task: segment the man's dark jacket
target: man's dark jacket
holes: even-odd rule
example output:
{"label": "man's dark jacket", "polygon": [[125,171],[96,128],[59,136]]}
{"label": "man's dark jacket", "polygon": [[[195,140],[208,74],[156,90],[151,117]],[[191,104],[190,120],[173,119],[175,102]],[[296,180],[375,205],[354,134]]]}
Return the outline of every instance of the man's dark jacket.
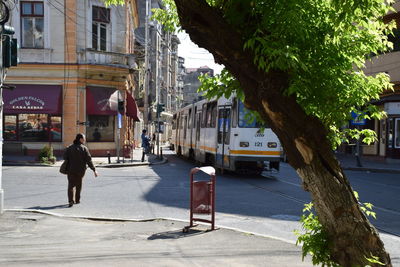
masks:
{"label": "man's dark jacket", "polygon": [[75,143],[67,147],[67,148],[64,153],[64,160],[68,160],[68,174],[72,174],[84,176],[87,166],[88,165],[95,172],[95,168],[92,162],[91,156],[89,151],[87,147],[82,144],[79,144]]}

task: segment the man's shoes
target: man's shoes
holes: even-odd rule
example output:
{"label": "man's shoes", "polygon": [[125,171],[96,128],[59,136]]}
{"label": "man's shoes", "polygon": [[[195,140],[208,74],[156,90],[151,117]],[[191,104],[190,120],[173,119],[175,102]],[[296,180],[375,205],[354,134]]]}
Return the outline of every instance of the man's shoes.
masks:
{"label": "man's shoes", "polygon": [[75,204],[79,204],[81,202],[79,201],[75,201]]}
{"label": "man's shoes", "polygon": [[72,207],[74,203],[73,202],[69,202],[69,203],[68,207]]}

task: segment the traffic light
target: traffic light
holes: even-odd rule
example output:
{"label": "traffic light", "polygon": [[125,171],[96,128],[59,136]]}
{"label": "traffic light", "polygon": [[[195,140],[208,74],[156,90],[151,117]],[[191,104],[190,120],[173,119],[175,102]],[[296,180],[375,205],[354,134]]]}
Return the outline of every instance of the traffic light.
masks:
{"label": "traffic light", "polygon": [[124,113],[124,101],[118,101],[118,112],[122,114]]}
{"label": "traffic light", "polygon": [[157,107],[157,114],[161,114],[161,112],[165,111],[165,104],[158,104]]}
{"label": "traffic light", "polygon": [[3,56],[3,66],[4,68],[8,68],[12,66],[17,66],[18,62],[18,42],[16,38],[12,38],[12,35],[15,33],[14,28],[6,25],[4,25],[1,34],[3,36],[2,40],[3,50],[2,58]]}

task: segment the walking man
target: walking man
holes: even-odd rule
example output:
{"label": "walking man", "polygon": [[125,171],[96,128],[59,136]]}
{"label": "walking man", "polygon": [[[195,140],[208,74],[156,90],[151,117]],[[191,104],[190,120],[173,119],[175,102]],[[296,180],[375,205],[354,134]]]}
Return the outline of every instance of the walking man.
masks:
{"label": "walking man", "polygon": [[[75,204],[79,204],[83,177],[84,177],[87,166],[88,165],[93,171],[96,178],[98,174],[92,162],[91,156],[89,150],[84,144],[86,140],[84,134],[78,133],[76,137],[72,144],[67,148],[64,154],[64,160],[68,160],[68,168],[67,172],[68,182],[68,195],[69,207],[71,207]],[[75,189],[75,198],[74,195],[74,187]]]}

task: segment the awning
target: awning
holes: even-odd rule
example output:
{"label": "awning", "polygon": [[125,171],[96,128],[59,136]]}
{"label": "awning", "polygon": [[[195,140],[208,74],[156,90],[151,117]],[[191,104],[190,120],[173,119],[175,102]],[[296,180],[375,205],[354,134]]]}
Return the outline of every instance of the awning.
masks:
{"label": "awning", "polygon": [[118,101],[118,91],[114,88],[92,87],[87,87],[86,94],[86,109],[88,115],[117,115]]}
{"label": "awning", "polygon": [[36,114],[47,114],[58,115],[62,114],[62,86],[58,85],[27,85],[17,84],[14,90],[3,90],[4,112],[6,114],[19,114],[23,113]]}
{"label": "awning", "polygon": [[126,102],[126,115],[130,117],[135,121],[140,121],[140,120],[138,116],[138,108],[135,100],[129,92],[127,92]]}

